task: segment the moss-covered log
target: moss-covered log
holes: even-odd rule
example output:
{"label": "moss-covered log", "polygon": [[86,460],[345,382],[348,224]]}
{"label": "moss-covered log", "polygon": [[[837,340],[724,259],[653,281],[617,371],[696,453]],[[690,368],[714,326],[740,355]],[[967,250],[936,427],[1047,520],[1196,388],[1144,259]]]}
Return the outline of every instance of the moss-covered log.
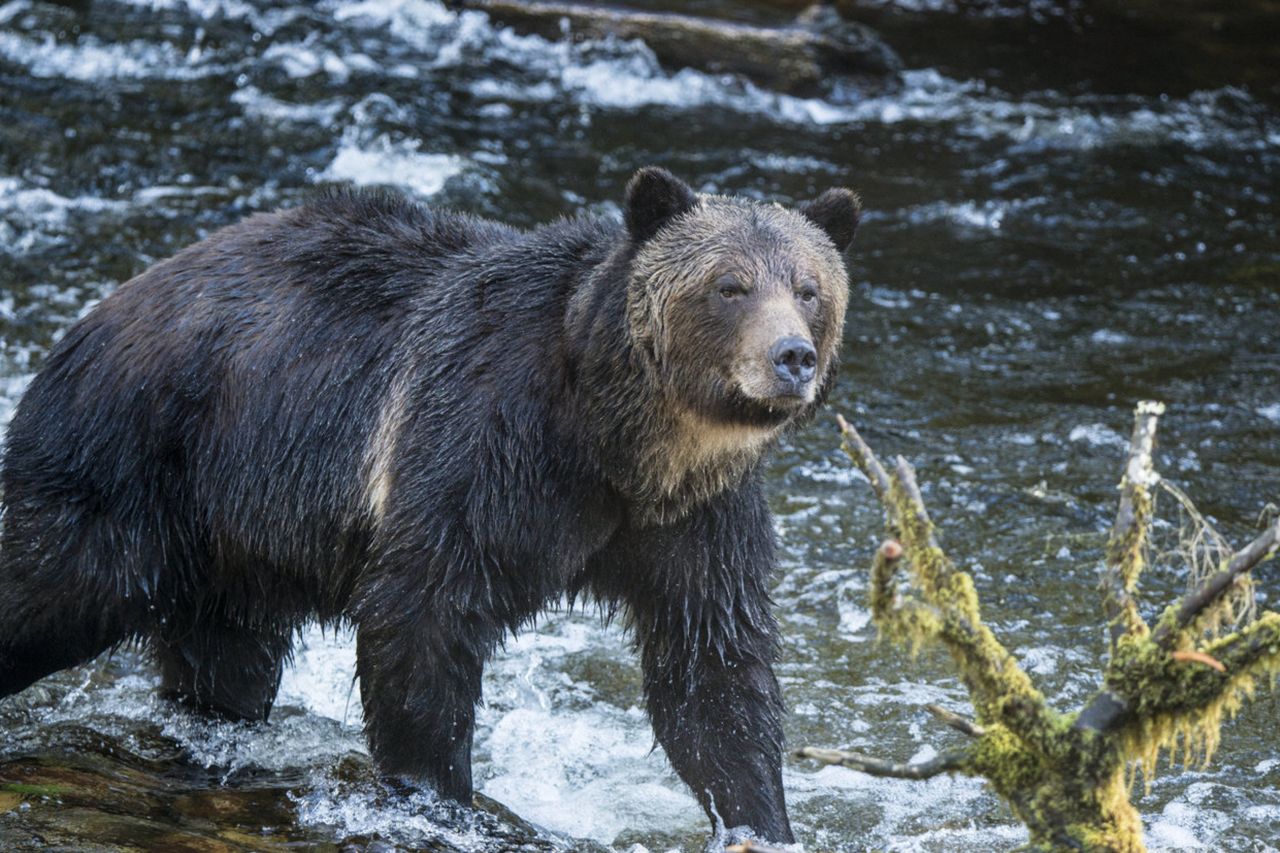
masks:
{"label": "moss-covered log", "polygon": [[1185,753],[1208,761],[1217,745],[1223,719],[1251,695],[1257,680],[1280,670],[1280,613],[1266,612],[1231,633],[1219,634],[1223,612],[1240,613],[1238,597],[1252,591],[1241,581],[1253,567],[1274,554],[1280,541],[1280,519],[1274,522],[1250,544],[1222,560],[1183,600],[1167,608],[1152,631],[1141,616],[1135,597],[1153,514],[1153,490],[1161,484],[1151,461],[1160,404],[1142,402],[1137,409],[1128,462],[1120,486],[1120,504],[1108,542],[1102,585],[1104,610],[1110,630],[1111,654],[1096,694],[1079,711],[1056,711],[982,620],[972,578],[956,568],[939,545],[910,465],[900,457],[891,475],[854,428],[841,419],[845,450],[866,476],[885,509],[889,538],[876,552],[870,583],[873,619],[884,636],[914,646],[937,641],[947,648],[968,690],[976,714],[974,722],[932,707],[933,714],[971,738],[964,748],[917,764],[899,764],[856,753],[804,747],[795,756],[884,776],[917,779],[957,772],[986,779],[1029,830],[1032,851],[1143,852],[1142,822],[1128,799],[1133,769],[1152,774],[1159,753],[1181,742]]}

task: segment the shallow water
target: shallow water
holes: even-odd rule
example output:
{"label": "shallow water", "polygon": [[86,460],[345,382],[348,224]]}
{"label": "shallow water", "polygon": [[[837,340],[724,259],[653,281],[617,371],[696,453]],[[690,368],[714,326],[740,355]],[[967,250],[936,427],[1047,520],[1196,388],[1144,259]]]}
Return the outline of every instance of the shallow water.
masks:
{"label": "shallow water", "polygon": [[[836,408],[854,417],[877,449],[913,458],[950,553],[976,576],[989,620],[1060,707],[1075,705],[1095,686],[1103,646],[1095,579],[1134,400],[1169,402],[1157,462],[1237,543],[1247,538],[1264,503],[1280,501],[1280,116],[1277,92],[1242,41],[1238,79],[1192,54],[1165,91],[1129,69],[1123,51],[1073,62],[1052,2],[1018,18],[996,3],[982,13],[944,2],[876,3],[868,13],[908,62],[901,87],[887,95],[835,81],[821,98],[784,97],[730,77],[664,69],[637,43],[560,44],[516,35],[431,0],[327,0],[313,7],[237,0],[135,0],[54,5],[19,0],[0,5],[0,424],[59,332],[122,280],[227,222],[305,198],[327,182],[391,185],[426,199],[527,225],[581,209],[611,214],[634,167],[662,162],[704,189],[797,200],[836,183],[860,188],[869,211],[853,252],[853,293]],[[336,849],[384,841],[421,849],[699,848],[705,819],[652,745],[628,638],[590,613],[558,612],[507,644],[487,672],[475,758],[478,789],[502,805],[464,814],[419,795],[396,799],[374,784],[362,741],[351,637],[306,631],[269,726],[208,724],[154,699],[155,674],[135,650],[48,679],[0,708],[0,848]],[[929,701],[964,710],[964,693],[940,654],[911,658],[875,641],[865,606],[866,569],[880,530],[880,516],[825,419],[784,442],[769,470],[784,558],[775,591],[785,639],[780,664],[791,743],[846,746],[904,760],[946,747],[954,737],[920,710]],[[975,780],[889,781],[792,762],[785,772],[795,827],[808,850],[1010,851],[1026,838],[1003,806]],[[1280,710],[1265,696],[1225,728],[1222,749],[1208,769],[1171,768],[1136,797],[1153,850],[1280,850]],[[1182,589],[1182,577],[1166,566],[1143,580],[1150,613]],[[1258,573],[1264,599],[1280,572],[1273,564]],[[945,33],[991,40],[968,48]]]}

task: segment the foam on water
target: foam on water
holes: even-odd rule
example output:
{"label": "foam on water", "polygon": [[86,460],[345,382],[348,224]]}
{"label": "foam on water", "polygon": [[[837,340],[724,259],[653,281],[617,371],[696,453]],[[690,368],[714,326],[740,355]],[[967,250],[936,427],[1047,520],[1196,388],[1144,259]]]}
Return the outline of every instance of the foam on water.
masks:
{"label": "foam on water", "polygon": [[0,176],[0,212],[7,217],[16,217],[25,224],[64,224],[70,211],[79,210],[95,213],[119,208],[119,202],[92,196],[65,197],[45,188],[28,186],[21,179],[11,176]]}
{"label": "foam on water", "polygon": [[[5,430],[11,420],[18,401],[34,377],[34,373],[7,375],[0,379],[0,438],[2,438]],[[0,344],[4,343],[0,339]]]}
{"label": "foam on water", "polygon": [[313,624],[301,632],[295,644],[293,660],[283,674],[276,706],[292,706],[356,729],[362,725],[363,715],[356,670],[355,641],[354,632],[347,626],[326,629]]}
{"label": "foam on water", "polygon": [[364,141],[365,135],[359,127],[352,125],[343,135],[335,155],[324,171],[317,176],[317,180],[352,183],[357,186],[392,186],[402,188],[424,197],[431,196],[441,190],[449,179],[461,173],[465,167],[465,160],[457,155],[420,152],[421,143],[415,139],[394,140],[387,134],[381,134],[368,141]]}
{"label": "foam on water", "polygon": [[[599,700],[592,685],[570,681],[561,669],[568,656],[629,645],[616,628],[607,628],[589,614],[550,615],[540,630],[526,632],[510,640],[487,667],[484,687],[486,702],[478,711],[475,775],[478,789],[550,831],[609,844],[623,831],[699,831],[703,818],[695,802],[673,773],[661,752],[652,751],[653,739],[646,715],[634,704],[623,708]],[[277,756],[277,744],[290,740],[298,747],[285,753],[315,770],[313,789],[298,799],[301,822],[333,827],[349,834],[374,832],[401,838],[407,828],[420,835],[439,830],[439,819],[419,814],[406,824],[415,802],[385,804],[374,791],[354,791],[329,775],[327,765],[349,752],[363,752],[359,685],[355,678],[354,636],[349,629],[325,630],[313,625],[300,634],[292,663],[283,676],[273,728],[281,710],[287,713],[278,737],[246,727],[207,727],[189,718],[165,729],[208,765],[239,768],[245,755]],[[316,732],[299,731],[310,720]]]}
{"label": "foam on water", "polygon": [[[984,139],[1008,139],[1023,147],[1080,150],[1116,145],[1161,145],[1171,137],[1194,148],[1217,147],[1259,151],[1268,149],[1266,132],[1259,134],[1248,93],[1232,89],[1198,93],[1185,100],[1173,100],[1159,113],[1145,107],[1131,110],[1099,99],[1095,109],[1014,100],[976,81],[956,81],[930,69],[907,70],[902,76],[902,89],[890,95],[867,96],[857,91],[830,98],[805,98],[771,92],[737,78],[711,75],[688,68],[666,73],[649,50],[640,43],[612,46],[623,54],[591,58],[587,51],[599,48],[591,42],[558,49],[532,38],[499,40],[498,47],[527,69],[535,68],[549,79],[521,85],[504,82],[500,93],[503,98],[539,102],[567,96],[593,108],[620,109],[660,106],[686,109],[715,107],[753,114],[778,123],[802,125],[835,125],[925,123],[955,124],[959,133]],[[488,80],[476,85],[476,96],[494,93]]]}
{"label": "foam on water", "polygon": [[704,819],[692,797],[675,776],[661,751],[653,751],[653,733],[635,695],[621,706],[602,699],[595,684],[571,680],[563,670],[569,661],[584,654],[607,657],[624,666],[636,666],[627,638],[617,626],[606,626],[592,614],[560,613],[550,615],[538,630],[525,632],[508,642],[486,669],[485,704],[478,716],[483,761],[476,764],[479,789],[531,820],[556,832],[610,844],[621,831],[698,832]]}
{"label": "foam on water", "polygon": [[[356,72],[402,69],[402,76],[417,76],[419,69],[468,68],[479,53],[522,70],[517,80],[480,79],[470,83],[477,97],[514,101],[545,102],[566,97],[595,108],[628,110],[652,106],[686,109],[719,107],[786,124],[825,125],[948,123],[963,135],[1013,141],[1015,148],[1081,150],[1114,145],[1139,146],[1166,144],[1170,139],[1194,149],[1268,150],[1280,127],[1242,90],[1227,88],[1136,107],[1118,98],[1067,98],[1040,92],[1035,101],[1017,100],[978,81],[954,80],[929,69],[906,70],[899,90],[884,95],[837,88],[829,97],[802,98],[770,92],[738,78],[690,70],[664,70],[648,48],[638,41],[552,41],[495,27],[479,12],[454,12],[434,0],[331,0],[320,9],[340,25],[388,36],[416,52],[397,63],[380,62],[357,51],[337,51],[322,44],[314,32],[301,42],[270,43],[261,57],[297,79],[323,73],[340,83]],[[133,42],[102,44],[87,36],[73,43],[0,31],[0,55],[38,75],[88,81],[109,78],[189,79],[225,71],[232,56],[217,64],[197,46],[184,54],[166,43]],[[135,5],[186,10],[201,20],[217,15],[251,19],[260,30],[252,5],[224,0],[131,0]],[[978,227],[998,227],[999,219],[978,211]],[[955,216],[974,218],[962,209]]]}
{"label": "foam on water", "polygon": [[487,746],[491,765],[481,790],[534,822],[560,832],[609,844],[624,830],[698,831],[702,815],[687,791],[681,790],[661,754],[652,751],[653,736],[645,716],[637,707],[624,711],[603,705],[586,713],[523,708],[504,713],[491,725]]}
{"label": "foam on water", "polygon": [[914,225],[937,221],[946,221],[965,228],[991,232],[999,231],[1010,214],[1019,212],[1042,201],[988,199],[983,201],[968,201],[960,203],[934,202],[918,206],[904,211],[904,219]]}
{"label": "foam on water", "polygon": [[1095,423],[1076,426],[1072,428],[1067,439],[1072,442],[1082,442],[1097,447],[1112,447],[1122,449],[1128,448],[1128,440],[1112,428],[1104,424]]}
{"label": "foam on water", "polygon": [[1280,132],[1270,116],[1259,115],[1251,98],[1242,90],[1227,88],[1167,101],[1158,110],[1146,105],[1130,108],[1123,100],[1096,98],[1092,108],[1081,106],[1089,101],[1041,93],[1036,101],[1016,100],[981,82],[953,80],[929,68],[904,71],[901,90],[878,95],[859,90],[836,90],[831,96],[803,98],[771,92],[732,75],[714,75],[690,69],[665,70],[643,42],[615,40],[549,41],[537,36],[523,36],[491,24],[481,12],[453,12],[434,0],[334,0],[322,7],[336,19],[358,28],[386,33],[420,53],[420,65],[433,68],[468,68],[478,54],[522,70],[517,79],[482,78],[469,84],[477,97],[540,103],[568,97],[592,108],[626,110],[654,106],[688,109],[715,107],[753,114],[774,122],[807,125],[929,123],[954,123],[961,133],[982,138],[1003,138],[1025,146],[1080,150],[1111,145],[1157,145],[1171,138],[1189,146],[1266,150],[1269,136]]}
{"label": "foam on water", "polygon": [[417,791],[403,797],[389,798],[366,786],[346,784],[327,775],[316,775],[308,791],[292,796],[300,825],[326,829],[339,837],[362,836],[378,836],[406,844],[443,843],[449,849],[478,852],[492,849],[492,843],[480,822],[458,829],[454,810],[442,805],[429,791]]}
{"label": "foam on water", "polygon": [[313,35],[299,42],[281,42],[270,45],[261,56],[262,61],[279,66],[289,77],[297,79],[308,78],[322,73],[332,81],[339,84],[347,82],[353,73],[370,73],[382,71],[377,62],[365,54],[358,52],[345,52],[340,56],[336,51],[318,45]]}
{"label": "foam on water", "polygon": [[321,3],[320,8],[333,15],[334,19],[361,28],[376,29],[424,49],[435,44],[435,28],[457,23],[458,14],[446,9],[442,3],[425,0],[358,0],[354,2],[340,2]]}
{"label": "foam on water", "polygon": [[73,216],[78,213],[95,214],[116,213],[127,207],[127,203],[87,195],[67,197],[46,188],[34,186],[14,176],[0,176],[0,253],[15,255],[26,254],[58,238],[65,233]]}
{"label": "foam on water", "polygon": [[31,4],[30,0],[10,0],[12,1],[0,5],[0,25],[7,24],[14,19],[20,14],[31,9]]}
{"label": "foam on water", "polygon": [[306,11],[298,4],[262,9],[244,0],[113,0],[121,4],[153,12],[162,11],[186,12],[199,21],[206,22],[221,20],[240,20],[248,22],[256,31],[268,36],[286,24],[304,15]]}
{"label": "foam on water", "polygon": [[108,79],[159,79],[186,80],[217,74],[224,70],[223,66],[205,63],[198,52],[184,53],[167,43],[156,43],[139,40],[126,43],[103,43],[88,35],[75,43],[60,43],[50,35],[30,37],[9,31],[0,31],[0,57],[25,69],[34,76],[93,82]]}

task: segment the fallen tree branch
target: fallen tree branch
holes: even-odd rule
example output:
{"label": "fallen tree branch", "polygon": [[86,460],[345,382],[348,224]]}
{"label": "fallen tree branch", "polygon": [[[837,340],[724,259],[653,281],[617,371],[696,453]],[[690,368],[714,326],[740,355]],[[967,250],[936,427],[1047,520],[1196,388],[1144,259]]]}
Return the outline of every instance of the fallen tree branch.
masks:
{"label": "fallen tree branch", "polygon": [[1000,722],[1023,739],[1042,744],[1044,733],[1052,727],[1052,713],[1023,670],[981,619],[976,591],[969,573],[958,571],[939,545],[912,467],[903,457],[897,457],[891,498],[903,539],[903,545],[912,565],[912,583],[927,603],[941,613],[936,635],[950,650],[975,706],[979,723]]}
{"label": "fallen tree branch", "polygon": [[860,753],[837,750],[804,747],[794,751],[793,755],[798,758],[814,760],[826,765],[841,766],[879,777],[910,779],[927,779],[944,773],[967,772],[972,764],[970,758],[962,753],[942,753],[925,761],[913,763],[897,763],[880,760]]}
{"label": "fallen tree branch", "polygon": [[[974,706],[975,721],[933,705],[926,710],[971,739],[962,752],[942,754],[928,761],[899,764],[852,752],[805,747],[793,755],[881,776],[922,780],[947,771],[984,777],[1030,830],[1030,850],[1142,853],[1142,822],[1130,803],[1126,768],[1139,765],[1149,777],[1159,753],[1182,741],[1185,755],[1212,756],[1225,716],[1249,696],[1259,676],[1280,672],[1280,614],[1268,611],[1231,634],[1210,640],[1203,629],[1229,608],[1236,617],[1253,612],[1230,597],[1248,594],[1246,574],[1280,547],[1280,521],[1222,563],[1222,568],[1200,583],[1178,604],[1167,608],[1153,632],[1141,617],[1135,597],[1155,508],[1149,488],[1159,482],[1152,461],[1157,422],[1164,406],[1147,402],[1138,406],[1115,522],[1109,538],[1102,586],[1111,650],[1099,691],[1074,716],[1055,712],[983,621],[971,576],[956,567],[939,544],[912,467],[901,457],[889,474],[854,427],[839,418],[845,451],[864,473],[884,508],[889,536],[875,552],[870,587],[872,616],[883,636],[915,646],[936,640],[948,649]],[[1213,532],[1213,551],[1200,548],[1208,524],[1179,490],[1175,493],[1191,520],[1191,535],[1183,535],[1180,555],[1197,566],[1221,553],[1225,543]]]}
{"label": "fallen tree branch", "polygon": [[668,12],[649,12],[584,2],[543,2],[539,0],[451,0],[452,6],[485,12],[495,23],[549,39],[568,37],[598,39],[608,37],[643,40],[662,64],[677,69],[687,67],[715,73],[737,73],[763,85],[789,93],[814,94],[834,75],[852,75],[882,81],[895,81],[902,61],[873,30],[829,12],[808,14],[789,27],[760,26]]}

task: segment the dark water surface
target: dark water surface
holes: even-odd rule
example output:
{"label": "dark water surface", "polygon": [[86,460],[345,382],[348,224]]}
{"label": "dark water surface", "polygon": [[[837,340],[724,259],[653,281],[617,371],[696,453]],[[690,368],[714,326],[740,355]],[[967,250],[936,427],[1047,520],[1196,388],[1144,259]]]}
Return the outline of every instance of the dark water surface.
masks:
{"label": "dark water surface", "polygon": [[[1076,704],[1095,686],[1103,644],[1095,577],[1135,400],[1167,401],[1157,465],[1240,543],[1267,501],[1280,502],[1280,113],[1265,44],[1190,23],[1163,43],[1098,36],[1073,48],[1081,24],[1044,3],[1015,14],[996,3],[980,13],[942,0],[868,4],[868,20],[882,28],[910,68],[892,93],[861,92],[836,80],[821,99],[784,98],[730,77],[662,70],[638,43],[560,44],[518,36],[429,0],[326,0],[313,6],[230,0],[133,0],[57,5],[22,1],[0,4],[0,424],[61,330],[124,279],[220,226],[257,211],[300,202],[328,182],[392,185],[427,199],[526,225],[583,209],[611,214],[634,167],[661,162],[704,189],[797,200],[836,183],[860,188],[869,211],[855,247],[844,373],[834,400],[881,450],[913,458],[951,554],[976,575],[988,618],[1061,708]],[[0,705],[0,849],[333,849],[377,839],[424,849],[698,849],[705,819],[652,745],[626,636],[588,614],[557,613],[511,642],[489,669],[476,749],[477,787],[541,831],[498,809],[463,815],[418,798],[391,801],[373,783],[361,737],[351,637],[307,631],[269,726],[208,724],[154,699],[155,671],[133,650],[55,677]],[[912,659],[875,641],[864,602],[868,562],[880,530],[880,516],[825,419],[785,442],[770,471],[784,553],[776,594],[785,637],[781,665],[791,743],[845,746],[904,760],[953,743],[919,708],[929,701],[964,710],[964,694],[939,653]],[[797,831],[809,850],[1009,851],[1026,838],[1004,807],[975,780],[890,781],[791,763],[786,776]],[[1172,768],[1136,799],[1155,850],[1280,850],[1280,710],[1267,695],[1226,726],[1220,754],[1207,769]],[[1177,567],[1157,566],[1142,586],[1151,613],[1183,589]],[[1258,573],[1264,597],[1280,580],[1280,567]]]}

